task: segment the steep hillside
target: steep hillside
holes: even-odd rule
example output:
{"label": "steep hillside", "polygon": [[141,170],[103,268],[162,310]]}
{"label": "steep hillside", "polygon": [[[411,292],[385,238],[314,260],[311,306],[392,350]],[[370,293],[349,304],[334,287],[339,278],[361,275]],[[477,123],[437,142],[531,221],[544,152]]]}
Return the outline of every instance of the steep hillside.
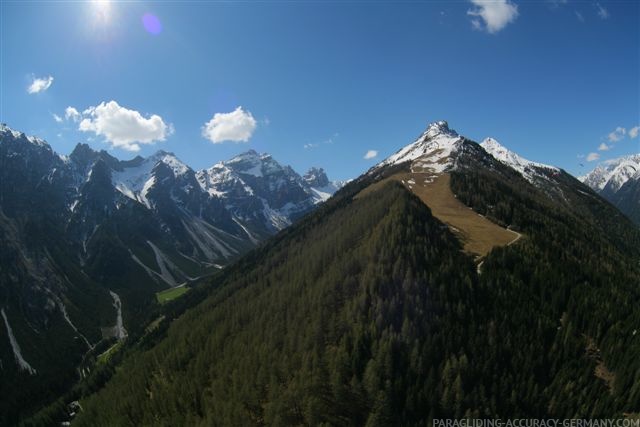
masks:
{"label": "steep hillside", "polygon": [[[464,323],[470,322],[470,315],[445,306],[444,301],[457,294],[469,302],[474,298],[474,264],[462,254],[456,239],[438,224],[420,201],[395,184],[390,184],[377,194],[363,197],[351,203],[328,207],[289,231],[258,257],[259,261],[248,269],[240,269],[207,300],[170,328],[168,338],[151,351],[131,356],[123,367],[126,377],[117,375],[104,394],[82,404],[85,410],[76,422],[96,425],[170,423],[179,425],[197,423],[245,424],[354,423],[363,424],[369,419],[392,420],[388,417],[406,410],[404,420],[416,420],[423,414],[419,396],[428,396],[429,386],[419,374],[424,368],[419,359],[430,355],[412,355],[412,348],[424,348],[440,359],[436,344],[444,340],[442,325],[461,315]],[[120,399],[122,380],[136,385],[127,399]],[[154,397],[150,400],[145,389]]]}
{"label": "steep hillside", "polygon": [[[386,161],[346,187],[327,204],[230,269],[215,282],[198,287],[210,296],[173,322],[165,334],[161,332],[124,352],[127,358],[104,389],[81,400],[83,410],[76,420],[78,425],[157,424],[185,425],[202,424],[276,425],[304,424],[427,425],[431,417],[611,417],[638,410],[640,393],[636,379],[640,368],[636,355],[640,350],[635,330],[640,319],[639,288],[640,232],[609,204],[561,171],[546,184],[529,181],[518,171],[498,161],[475,143],[456,137],[456,146],[434,146],[432,134],[413,145],[421,153],[411,159],[412,147],[402,149],[397,161]],[[514,245],[497,246],[486,254],[481,273],[449,227],[435,218],[423,201],[410,193],[415,189],[386,178],[408,172],[416,159],[435,174],[448,173],[455,198],[502,227],[510,226],[527,236]]]}

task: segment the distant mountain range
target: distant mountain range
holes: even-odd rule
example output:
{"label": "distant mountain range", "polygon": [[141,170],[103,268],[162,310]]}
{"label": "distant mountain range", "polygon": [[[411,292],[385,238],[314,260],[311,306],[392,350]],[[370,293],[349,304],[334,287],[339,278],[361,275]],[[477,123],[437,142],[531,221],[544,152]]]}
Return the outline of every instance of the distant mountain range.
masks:
{"label": "distant mountain range", "polygon": [[268,154],[259,154],[251,150],[201,171],[194,171],[171,153],[160,151],[149,157],[120,160],[104,151],[95,151],[85,144],[78,144],[69,156],[57,155],[45,141],[0,125],[0,233],[3,243],[0,249],[0,303],[7,328],[1,329],[14,337],[3,341],[0,357],[6,370],[13,366],[14,357],[26,361],[15,367],[38,375],[41,384],[46,387],[47,379],[59,383],[60,377],[71,378],[83,355],[107,337],[124,335],[114,327],[120,313],[125,329],[131,331],[154,303],[157,291],[189,282],[220,269],[312,210],[345,184],[329,180],[322,168],[312,168],[303,177],[288,166],[282,166]]}
{"label": "distant mountain range", "polygon": [[579,178],[583,182],[611,202],[635,222],[640,226],[640,154],[634,154],[605,162],[587,174]]}

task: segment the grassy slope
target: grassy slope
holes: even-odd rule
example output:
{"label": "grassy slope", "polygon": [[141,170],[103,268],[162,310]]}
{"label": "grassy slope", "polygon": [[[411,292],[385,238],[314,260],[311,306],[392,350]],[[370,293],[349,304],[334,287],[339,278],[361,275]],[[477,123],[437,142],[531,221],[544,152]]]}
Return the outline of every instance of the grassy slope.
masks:
{"label": "grassy slope", "polygon": [[518,239],[519,234],[515,232],[496,225],[484,217],[476,213],[457,199],[450,188],[450,174],[443,174],[434,178],[433,174],[401,172],[393,175],[363,190],[363,195],[376,191],[389,180],[398,181],[415,194],[431,209],[433,215],[441,221],[448,225],[463,243],[465,251],[483,257],[494,247],[506,245]]}

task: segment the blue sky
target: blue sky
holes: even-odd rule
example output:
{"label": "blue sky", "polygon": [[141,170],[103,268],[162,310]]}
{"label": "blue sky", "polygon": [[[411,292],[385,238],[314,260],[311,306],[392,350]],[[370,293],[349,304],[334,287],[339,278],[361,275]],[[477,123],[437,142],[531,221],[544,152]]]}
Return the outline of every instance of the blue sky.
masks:
{"label": "blue sky", "polygon": [[[429,122],[445,118],[456,131],[477,141],[491,136],[528,159],[557,165],[574,174],[584,173],[600,161],[640,151],[637,127],[640,123],[640,1],[542,1],[313,1],[209,2],[4,1],[0,2],[0,120],[15,128],[44,138],[61,154],[69,154],[77,142],[87,142],[96,149],[104,148],[121,159],[150,154],[159,149],[170,151],[198,170],[251,148],[267,153],[302,173],[312,165],[324,166],[332,179],[353,178],[417,137]],[[364,159],[368,151],[378,152],[376,157]]]}

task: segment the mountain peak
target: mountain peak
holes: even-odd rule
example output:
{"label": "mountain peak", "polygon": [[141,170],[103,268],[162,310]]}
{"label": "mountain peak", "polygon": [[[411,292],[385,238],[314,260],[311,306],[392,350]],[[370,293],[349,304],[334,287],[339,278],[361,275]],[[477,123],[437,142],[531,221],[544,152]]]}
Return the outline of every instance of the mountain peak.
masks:
{"label": "mountain peak", "polygon": [[491,137],[488,137],[484,139],[480,145],[484,147],[486,147],[493,149],[502,149],[506,150],[507,149],[495,139]]}
{"label": "mountain peak", "polygon": [[96,151],[91,148],[88,144],[84,143],[78,143],[73,150],[70,155],[71,158],[86,157],[84,156],[95,155]]}
{"label": "mountain peak", "polygon": [[18,138],[22,135],[24,135],[23,133],[15,130],[10,127],[5,123],[0,123],[0,134],[11,134],[14,138]]}
{"label": "mountain peak", "polygon": [[170,156],[174,156],[175,158],[175,154],[172,152],[168,152],[164,150],[157,150],[155,153],[150,156],[150,158],[161,158],[161,157],[169,155]]}
{"label": "mountain peak", "polygon": [[25,133],[17,131],[13,129],[6,124],[1,122],[0,127],[0,136],[11,135],[15,139],[24,139],[31,143],[31,144],[43,147],[49,147],[48,143],[42,139],[38,138],[34,136],[27,136]]}
{"label": "mountain peak", "polygon": [[444,120],[433,122],[428,125],[426,130],[423,135],[424,137],[432,138],[438,135],[458,136],[457,132],[449,128],[448,122]]}
{"label": "mountain peak", "polygon": [[329,184],[329,180],[323,168],[312,167],[304,174],[303,178],[305,182],[312,187],[324,187]]}
{"label": "mountain peak", "polygon": [[239,154],[224,162],[226,164],[244,161],[248,159],[257,159],[261,156],[253,149],[250,149],[246,151]]}
{"label": "mountain peak", "polygon": [[458,133],[451,129],[446,121],[442,120],[428,124],[426,129],[421,136],[412,143],[406,146],[374,167],[374,170],[390,165],[395,165],[416,160],[421,158],[420,167],[424,170],[436,173],[440,173],[452,168],[454,164],[454,154],[458,152],[459,147],[464,140]]}
{"label": "mountain peak", "polygon": [[271,155],[266,153],[260,154],[251,148],[250,150],[239,154],[229,160],[220,163],[214,166],[214,168],[222,168],[226,167],[237,173],[246,175],[261,176],[264,174],[271,174],[275,172],[282,171],[286,169],[275,160],[273,159]]}
{"label": "mountain peak", "polygon": [[183,162],[172,152],[167,152],[163,150],[159,150],[147,159],[155,165],[158,163],[162,163],[169,167],[173,172],[176,177],[187,173],[190,168]]}
{"label": "mountain peak", "polygon": [[98,153],[91,148],[88,144],[84,143],[78,143],[74,149],[71,153],[68,158],[75,164],[79,166],[84,169],[94,162],[98,155]]}

